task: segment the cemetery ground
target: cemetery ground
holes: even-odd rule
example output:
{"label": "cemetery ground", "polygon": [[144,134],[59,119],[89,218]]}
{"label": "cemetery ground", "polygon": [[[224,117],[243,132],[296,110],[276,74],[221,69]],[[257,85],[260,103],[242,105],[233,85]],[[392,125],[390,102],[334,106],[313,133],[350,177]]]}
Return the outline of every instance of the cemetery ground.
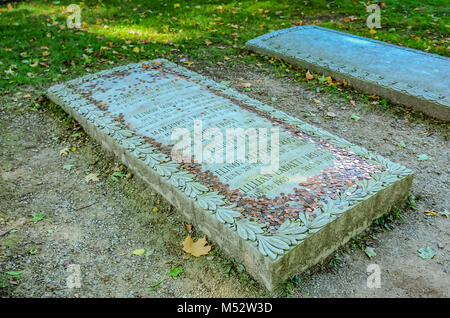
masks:
{"label": "cemetery ground", "polygon": [[[297,297],[357,296],[366,297],[448,297],[450,264],[448,242],[449,176],[448,125],[382,99],[352,90],[319,74],[310,74],[279,61],[248,53],[243,46],[247,40],[273,30],[301,24],[316,24],[448,56],[446,33],[449,12],[439,0],[423,6],[420,1],[386,2],[382,12],[382,29],[371,31],[365,27],[366,14],[363,6],[352,1],[343,1],[339,5],[322,1],[289,4],[285,2],[200,2],[92,1],[82,2],[82,30],[72,30],[65,27],[66,14],[60,10],[71,1],[26,2],[0,6],[2,45],[0,49],[0,154],[0,296],[5,297],[215,297],[268,296],[264,288],[247,275],[244,269],[214,246],[210,255],[198,258],[185,256],[181,244],[187,233],[180,215],[158,195],[126,171],[115,158],[106,155],[69,116],[41,96],[51,84],[127,63],[163,57],[183,65],[241,92],[413,169],[416,173],[409,201],[375,222],[365,234],[356,237],[325,262],[291,279],[279,295]],[[66,288],[67,265],[83,263],[81,289]],[[366,288],[367,266],[374,263],[381,265],[381,289]],[[417,250],[422,247],[432,247],[437,253],[432,259],[421,258]],[[132,255],[138,249],[145,249],[142,255]],[[194,229],[193,237],[203,236]]]}

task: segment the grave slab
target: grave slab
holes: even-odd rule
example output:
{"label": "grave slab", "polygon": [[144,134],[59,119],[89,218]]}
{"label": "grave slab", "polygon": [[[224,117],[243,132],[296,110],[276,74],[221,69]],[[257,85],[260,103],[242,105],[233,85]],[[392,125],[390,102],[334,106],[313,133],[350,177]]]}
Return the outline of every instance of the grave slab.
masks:
{"label": "grave slab", "polygon": [[450,120],[450,59],[446,57],[428,53],[330,29],[316,26],[309,25],[284,29],[266,34],[251,40],[246,43],[248,49],[258,53],[282,59],[289,63],[326,75],[330,75],[338,80],[346,80],[348,84],[362,91],[378,95],[397,103],[411,107],[439,119]]}
{"label": "grave slab", "polygon": [[[80,123],[88,134],[98,141],[107,151],[115,154],[131,170],[162,195],[215,244],[246,267],[247,271],[271,291],[277,289],[287,279],[324,259],[341,245],[369,226],[371,222],[407,197],[413,178],[412,171],[383,157],[309,124],[180,66],[165,60],[154,60],[114,68],[51,87],[46,94]],[[174,150],[185,136],[193,136],[184,149],[194,149],[195,160],[179,161]],[[246,141],[245,161],[226,157],[226,150],[235,155],[239,138]],[[235,139],[217,138],[236,128],[242,130]],[[278,163],[263,158],[263,148],[277,155]],[[266,143],[259,143],[256,153],[250,149],[251,142],[256,140],[251,128],[258,133],[257,139]],[[185,135],[173,135],[176,128],[184,129]],[[220,154],[211,160],[207,154]],[[206,157],[200,163],[199,155]],[[272,165],[272,169],[261,169]]]}

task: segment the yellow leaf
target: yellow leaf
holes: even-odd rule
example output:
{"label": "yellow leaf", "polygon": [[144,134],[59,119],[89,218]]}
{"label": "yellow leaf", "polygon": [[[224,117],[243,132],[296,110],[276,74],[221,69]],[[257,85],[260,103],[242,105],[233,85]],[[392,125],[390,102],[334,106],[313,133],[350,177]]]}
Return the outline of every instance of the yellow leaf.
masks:
{"label": "yellow leaf", "polygon": [[76,151],[76,147],[72,146],[71,149],[72,152],[75,152]]}
{"label": "yellow leaf", "polygon": [[369,33],[372,34],[376,34],[377,33],[374,29],[370,29]]}
{"label": "yellow leaf", "polygon": [[62,155],[67,155],[69,152],[70,151],[69,148],[65,147],[67,148],[65,148],[61,150],[60,150],[59,154]]}
{"label": "yellow leaf", "polygon": [[133,50],[135,53],[139,53],[140,52],[139,47],[135,46],[133,49]]}
{"label": "yellow leaf", "polygon": [[211,246],[207,245],[207,243],[206,236],[194,242],[193,238],[192,238],[189,233],[186,239],[182,242],[183,244],[183,251],[196,257],[199,257],[203,255],[207,255],[211,249]]}
{"label": "yellow leaf", "polygon": [[180,6],[180,4],[179,3],[175,3],[174,6],[174,8],[179,8]]}
{"label": "yellow leaf", "polygon": [[306,79],[310,80],[314,79],[314,76],[308,71],[310,70],[308,70],[305,75]]}
{"label": "yellow leaf", "polygon": [[153,207],[152,210],[152,212],[157,212],[160,210],[156,207]]}
{"label": "yellow leaf", "polygon": [[139,256],[144,254],[145,253],[145,249],[137,249],[133,251],[132,254],[132,255],[136,255]]}
{"label": "yellow leaf", "polygon": [[185,229],[187,234],[190,234],[192,230],[192,224],[185,224]]}
{"label": "yellow leaf", "polygon": [[314,99],[313,100],[315,104],[319,104],[322,102],[318,101],[320,100]]}
{"label": "yellow leaf", "polygon": [[426,211],[422,211],[424,212],[422,213],[431,214],[435,216],[438,216],[438,214],[432,211],[425,210]]}

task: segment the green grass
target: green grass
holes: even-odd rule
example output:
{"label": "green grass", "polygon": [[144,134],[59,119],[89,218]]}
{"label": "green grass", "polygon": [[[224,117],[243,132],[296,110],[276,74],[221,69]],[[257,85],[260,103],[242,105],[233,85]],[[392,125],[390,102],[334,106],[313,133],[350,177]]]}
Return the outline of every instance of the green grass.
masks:
{"label": "green grass", "polygon": [[[198,63],[234,63],[239,59],[247,63],[260,63],[260,59],[244,50],[244,45],[247,40],[271,31],[301,24],[315,24],[448,56],[450,55],[447,42],[450,8],[447,0],[418,1],[414,0],[386,1],[381,13],[381,27],[373,35],[364,23],[368,15],[360,2],[355,0],[329,1],[246,1],[208,0],[204,1],[90,0],[79,2],[73,0],[45,1],[26,1],[0,6],[0,31],[2,35],[2,44],[0,48],[0,87],[4,94],[22,85],[45,87],[56,81],[65,80],[87,73],[129,62],[163,57],[177,61],[183,60],[189,66],[192,60]],[[66,28],[66,20],[70,13],[63,12],[70,3],[77,3],[82,7],[81,16],[82,28],[78,30]],[[355,21],[345,22],[348,16],[357,17]]]}

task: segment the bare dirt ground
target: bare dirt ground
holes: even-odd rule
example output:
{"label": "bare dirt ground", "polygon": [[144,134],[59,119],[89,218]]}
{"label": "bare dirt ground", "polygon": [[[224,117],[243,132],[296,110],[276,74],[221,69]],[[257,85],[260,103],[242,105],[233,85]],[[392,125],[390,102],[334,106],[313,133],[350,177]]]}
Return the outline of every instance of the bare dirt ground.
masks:
{"label": "bare dirt ground", "polygon": [[[7,271],[22,271],[21,278],[16,285],[0,289],[1,297],[259,297],[270,296],[261,285],[242,279],[243,273],[233,274],[228,273],[231,262],[227,256],[216,254],[198,258],[185,258],[180,245],[186,234],[182,216],[137,178],[112,180],[111,175],[120,163],[106,153],[88,137],[72,137],[74,125],[66,124],[48,109],[33,112],[24,96],[28,92],[34,97],[46,88],[16,91],[0,98],[0,234],[12,228],[17,230],[0,237],[0,275]],[[336,257],[299,275],[300,281],[288,294],[292,297],[450,297],[449,219],[442,216],[428,216],[422,212],[428,209],[437,213],[450,209],[449,182],[449,143],[443,136],[443,131],[421,121],[409,121],[388,111],[368,110],[363,100],[355,98],[356,106],[330,93],[318,92],[304,83],[296,83],[289,77],[279,78],[271,69],[239,64],[235,67],[197,66],[197,71],[218,81],[230,81],[232,87],[242,92],[241,82],[252,83],[249,95],[408,167],[416,172],[412,194],[421,196],[416,202],[417,210],[404,208],[400,215],[405,219],[395,221],[391,230],[372,234],[366,244],[375,248],[376,256],[371,260],[359,249],[348,244],[339,250]],[[369,289],[366,285],[368,265],[374,263],[381,267],[381,289]],[[81,271],[81,288],[69,289],[66,284],[69,264],[79,264]],[[423,246],[432,246],[438,253],[433,259],[420,259],[417,250]],[[184,272],[175,279],[167,275],[171,268],[181,263]],[[35,224],[30,215],[45,211],[45,218]],[[83,178],[90,173],[99,173],[99,182],[87,181]],[[135,249],[146,249],[146,255],[131,255]],[[419,161],[417,155],[424,153],[430,157],[428,161]],[[66,155],[59,154],[66,147],[75,149]],[[358,122],[351,119],[352,113],[361,117]],[[150,290],[151,285],[162,280],[159,285]],[[64,165],[73,165],[71,170],[64,169]],[[331,112],[337,117],[331,118],[325,114]],[[398,142],[404,142],[405,148],[398,147]],[[196,238],[203,235],[194,231]]]}

